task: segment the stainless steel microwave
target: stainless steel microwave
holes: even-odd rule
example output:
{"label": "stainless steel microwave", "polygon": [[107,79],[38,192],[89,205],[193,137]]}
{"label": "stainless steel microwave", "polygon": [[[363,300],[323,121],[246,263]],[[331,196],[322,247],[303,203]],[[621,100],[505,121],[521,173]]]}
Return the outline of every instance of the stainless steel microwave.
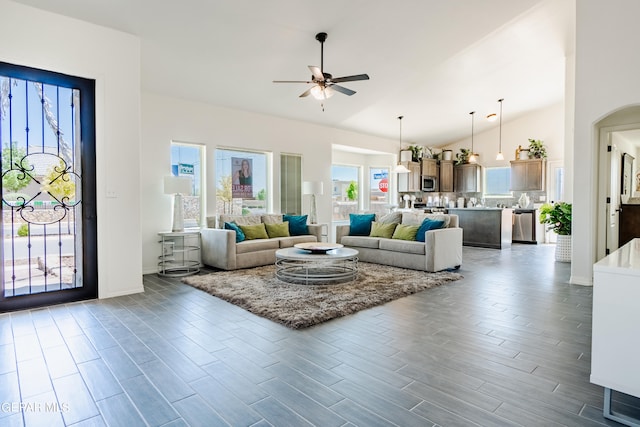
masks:
{"label": "stainless steel microwave", "polygon": [[425,192],[433,192],[438,191],[438,181],[437,177],[433,176],[429,176],[423,175],[422,178],[422,191]]}

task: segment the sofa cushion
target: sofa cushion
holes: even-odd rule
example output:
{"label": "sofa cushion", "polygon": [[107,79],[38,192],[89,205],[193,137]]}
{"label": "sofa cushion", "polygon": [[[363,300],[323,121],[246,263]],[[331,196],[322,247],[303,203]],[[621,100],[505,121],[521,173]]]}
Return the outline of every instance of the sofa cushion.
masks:
{"label": "sofa cushion", "polygon": [[285,214],[283,217],[283,221],[289,221],[289,234],[292,236],[309,235],[309,230],[307,224],[308,215],[289,215]]}
{"label": "sofa cushion", "polygon": [[236,243],[238,243],[244,241],[246,237],[245,236],[244,232],[242,230],[236,223],[232,222],[231,223],[225,222],[224,225],[224,229],[231,230],[235,231],[236,235]]}
{"label": "sofa cushion", "polygon": [[368,236],[371,231],[371,224],[375,218],[375,214],[350,214],[350,229],[349,236]]}
{"label": "sofa cushion", "polygon": [[260,224],[261,220],[259,215],[231,215],[221,214],[219,220],[219,224],[222,229],[224,223],[227,222],[229,223],[234,222],[239,226],[248,225],[253,225]]}
{"label": "sofa cushion", "polygon": [[288,248],[293,246],[299,243],[304,243],[317,242],[316,236],[312,235],[303,235],[301,236],[294,236],[278,238],[277,239],[279,242],[280,248]]}
{"label": "sofa cushion", "polygon": [[376,222],[377,222],[385,224],[393,223],[397,224],[401,223],[402,219],[402,212],[393,212],[382,216],[378,218],[376,218]]}
{"label": "sofa cushion", "polygon": [[450,221],[450,215],[446,214],[441,214],[437,213],[435,214],[431,214],[411,212],[403,212],[401,224],[414,225],[421,225],[425,218],[428,218],[434,220],[443,220],[444,222],[443,228],[449,227]]}
{"label": "sofa cushion", "polygon": [[392,239],[406,240],[415,241],[417,232],[420,226],[414,225],[398,224],[396,227],[392,236]]}
{"label": "sofa cushion", "polygon": [[420,242],[425,242],[425,235],[428,230],[439,229],[444,227],[444,220],[434,220],[427,217],[423,221],[419,228],[416,236],[416,240]]}
{"label": "sofa cushion", "polygon": [[236,254],[243,254],[253,252],[269,250],[274,250],[279,248],[279,243],[278,239],[258,239],[254,240],[246,240],[242,242],[236,244]]}
{"label": "sofa cushion", "polygon": [[262,239],[268,239],[269,237],[265,228],[265,224],[261,223],[254,225],[239,225],[245,235],[245,240]]}
{"label": "sofa cushion", "polygon": [[378,249],[379,247],[380,238],[375,238],[367,236],[344,236],[341,241],[344,246],[353,247],[360,247],[367,248]]}
{"label": "sofa cushion", "polygon": [[281,214],[262,214],[260,217],[261,222],[265,224],[269,224],[282,223],[283,221],[283,215]]}
{"label": "sofa cushion", "polygon": [[289,222],[282,222],[280,223],[265,223],[265,227],[269,238],[288,237],[289,235]]}
{"label": "sofa cushion", "polygon": [[374,221],[372,224],[371,231],[369,235],[370,237],[374,237],[391,238],[395,229],[398,224],[394,223],[382,223]]}
{"label": "sofa cushion", "polygon": [[417,254],[424,255],[426,246],[425,243],[415,241],[411,241],[394,239],[380,239],[380,249],[385,250],[409,254]]}

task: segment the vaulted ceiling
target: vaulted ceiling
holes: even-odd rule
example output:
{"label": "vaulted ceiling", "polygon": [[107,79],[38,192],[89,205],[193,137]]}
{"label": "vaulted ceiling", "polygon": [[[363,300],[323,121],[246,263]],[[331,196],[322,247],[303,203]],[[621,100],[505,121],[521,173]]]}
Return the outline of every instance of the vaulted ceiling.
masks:
{"label": "vaulted ceiling", "polygon": [[[133,34],[141,37],[142,89],[221,106],[273,115],[390,138],[398,138],[398,115],[403,115],[403,140],[425,145],[439,145],[466,137],[469,132],[469,111],[477,111],[477,118],[498,112],[498,98],[504,98],[504,122],[527,113],[563,101],[565,88],[565,58],[573,54],[574,24],[573,0],[382,0],[318,1],[298,0],[183,0],[179,1],[157,0],[15,0],[21,3]],[[324,102],[324,112],[316,99],[297,97],[310,86],[303,84],[273,84],[273,80],[310,80],[308,65],[320,65],[320,46],[314,35],[322,31],[329,33],[324,48],[324,71],[337,76],[368,73],[370,80],[342,84],[358,93],[352,96],[338,94]],[[477,131],[496,125],[477,119]]]}

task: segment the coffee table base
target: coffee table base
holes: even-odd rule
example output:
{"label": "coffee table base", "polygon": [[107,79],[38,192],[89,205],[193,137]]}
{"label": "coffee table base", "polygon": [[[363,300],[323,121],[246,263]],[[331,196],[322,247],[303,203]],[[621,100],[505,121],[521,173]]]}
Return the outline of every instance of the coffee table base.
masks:
{"label": "coffee table base", "polygon": [[276,278],[285,282],[300,284],[318,284],[341,283],[348,282],[356,279],[358,271],[357,263],[358,259],[357,256],[349,259],[334,261],[294,260],[281,258],[276,260]]}

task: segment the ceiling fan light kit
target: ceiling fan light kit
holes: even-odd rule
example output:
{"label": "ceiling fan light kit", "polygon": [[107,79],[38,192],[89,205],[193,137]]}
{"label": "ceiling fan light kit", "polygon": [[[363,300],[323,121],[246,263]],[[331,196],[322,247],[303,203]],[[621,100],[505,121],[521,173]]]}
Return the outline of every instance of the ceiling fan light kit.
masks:
{"label": "ceiling fan light kit", "polygon": [[314,98],[322,101],[331,97],[337,92],[350,96],[357,92],[337,84],[338,83],[365,80],[369,80],[368,74],[361,74],[334,78],[331,73],[325,73],[323,65],[324,61],[323,47],[327,37],[327,33],[321,32],[314,37],[321,43],[321,58],[320,67],[314,66],[307,66],[312,73],[311,80],[303,81],[280,81],[274,80],[273,83],[298,83],[315,84],[298,97],[304,98],[311,94]]}

